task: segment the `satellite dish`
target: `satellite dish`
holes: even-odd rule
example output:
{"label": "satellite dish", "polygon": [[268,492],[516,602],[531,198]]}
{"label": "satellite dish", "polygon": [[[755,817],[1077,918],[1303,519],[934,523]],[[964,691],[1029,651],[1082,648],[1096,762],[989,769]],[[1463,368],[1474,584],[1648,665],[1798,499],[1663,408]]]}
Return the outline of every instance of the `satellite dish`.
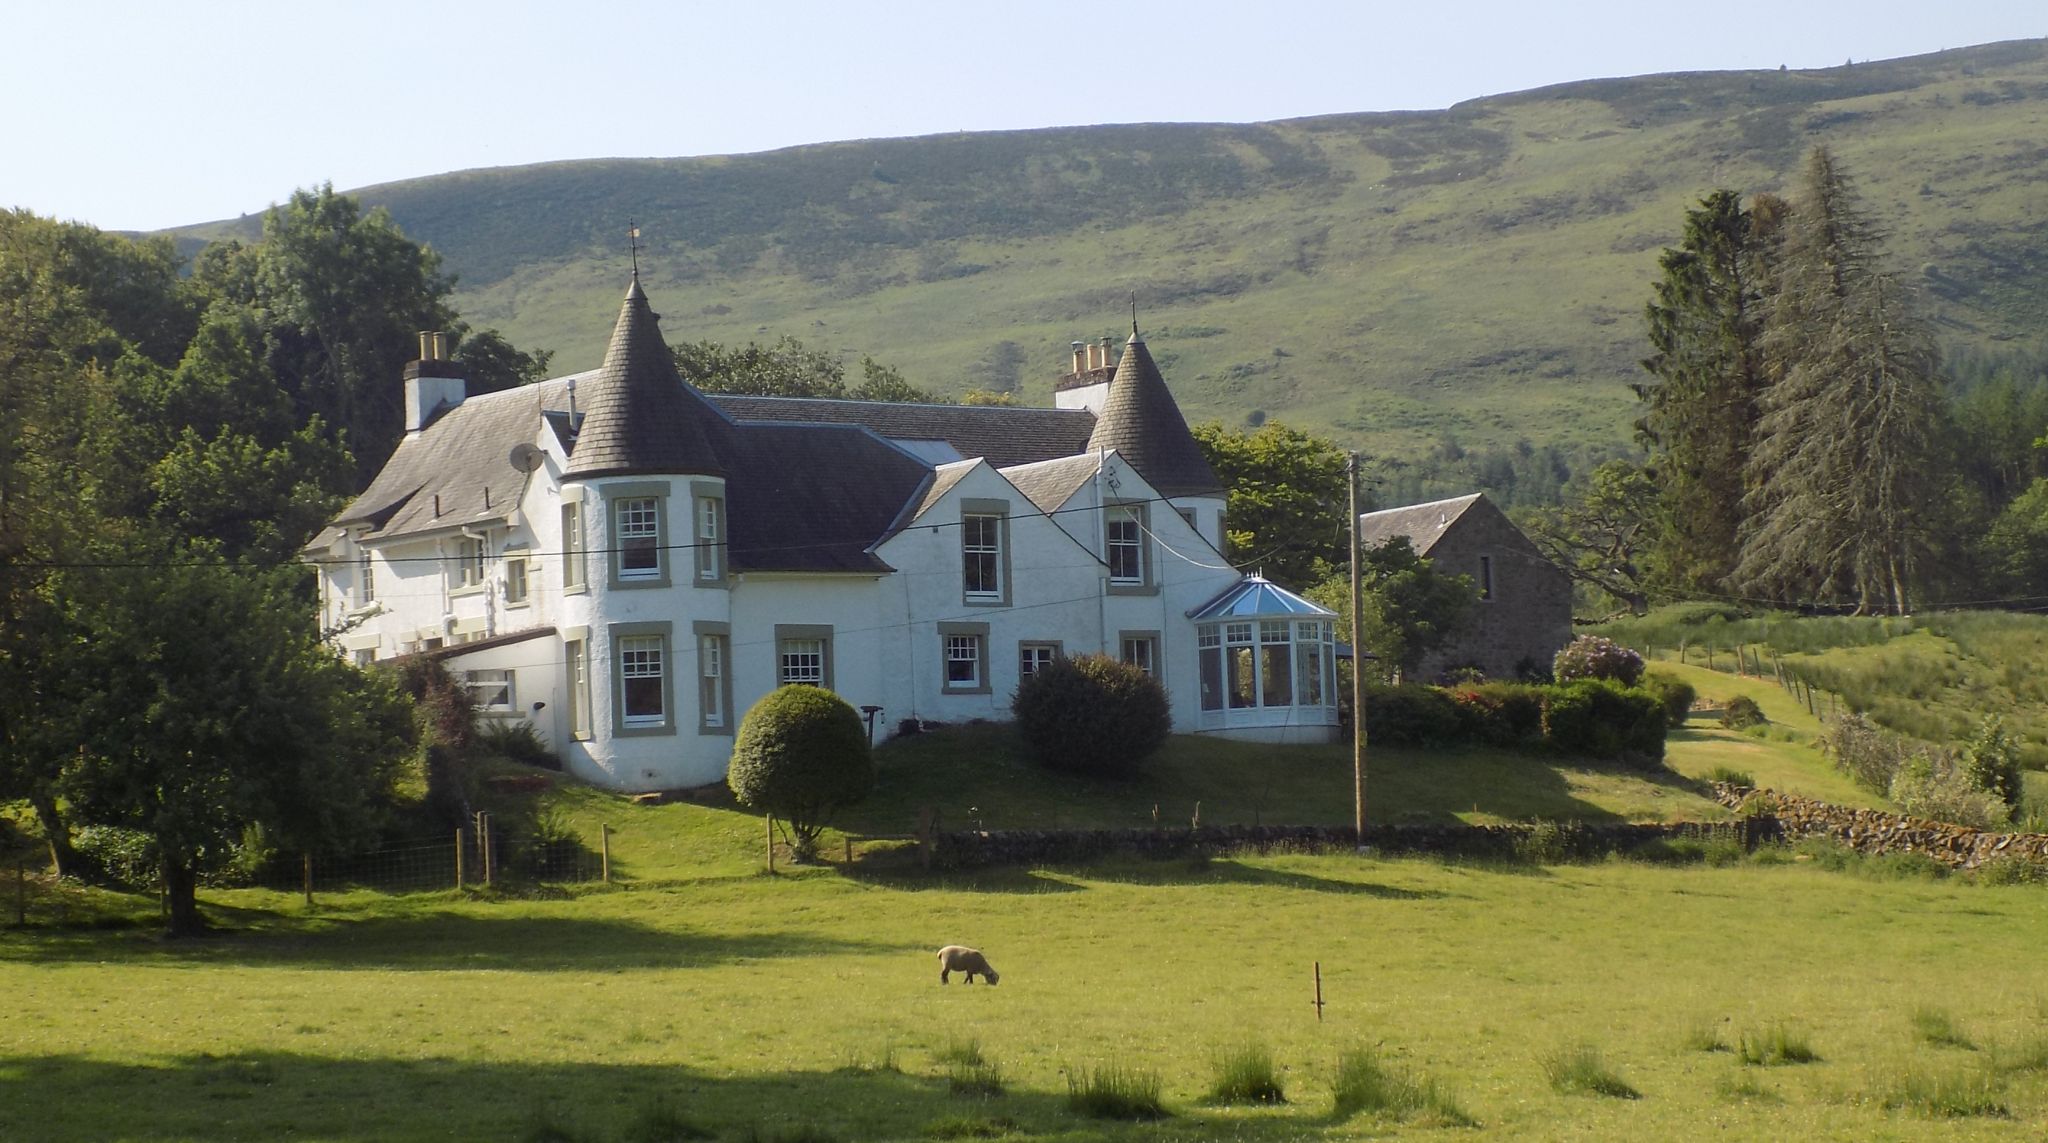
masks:
{"label": "satellite dish", "polygon": [[544,452],[531,443],[522,442],[512,448],[507,460],[514,469],[524,473],[530,473],[538,469],[544,461]]}

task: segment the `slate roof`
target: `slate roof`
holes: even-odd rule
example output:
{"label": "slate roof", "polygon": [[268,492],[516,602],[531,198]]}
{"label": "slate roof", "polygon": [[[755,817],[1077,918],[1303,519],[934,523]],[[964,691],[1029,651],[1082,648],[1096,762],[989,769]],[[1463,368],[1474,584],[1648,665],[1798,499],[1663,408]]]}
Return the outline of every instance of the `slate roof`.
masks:
{"label": "slate roof", "polygon": [[1163,497],[1221,494],[1222,486],[1188,428],[1142,338],[1134,331],[1127,343],[1086,449],[1117,449]]}
{"label": "slate roof", "polygon": [[1475,493],[1459,497],[1362,514],[1359,520],[1359,540],[1362,547],[1375,548],[1396,536],[1406,536],[1417,555],[1426,555],[1450,528],[1475,504],[1484,498],[1482,493]]}
{"label": "slate roof", "polygon": [[737,425],[731,435],[726,490],[730,538],[729,558],[732,571],[886,572],[894,569],[867,550],[886,535],[932,473],[925,464],[861,426],[775,423]]}
{"label": "slate roof", "polygon": [[887,439],[907,441],[944,441],[950,443],[961,458],[982,457],[998,468],[1068,456],[1087,450],[1096,421],[1088,411],[1006,406],[967,406],[711,394],[706,396],[738,422],[769,421],[858,424]]}
{"label": "slate roof", "polygon": [[986,463],[976,458],[937,466],[932,475],[932,480],[924,489],[916,504],[903,516],[902,522],[907,524],[931,509],[948,492],[965,478],[977,465]]}
{"label": "slate roof", "polygon": [[726,414],[680,377],[636,274],[627,293],[602,366],[588,384],[579,387],[579,411],[585,414],[565,476],[571,480],[644,473],[727,475],[724,454],[731,423]]}
{"label": "slate roof", "polygon": [[1050,514],[1056,510],[1095,475],[1099,466],[1098,454],[1090,452],[1053,460],[1001,469],[1001,474],[1043,512]]}
{"label": "slate roof", "polygon": [[1188,613],[1190,618],[1197,620],[1283,616],[1335,617],[1336,613],[1253,573],[1213,599]]}
{"label": "slate roof", "polygon": [[333,521],[337,525],[368,524],[370,538],[386,538],[502,520],[516,503],[528,475],[511,466],[509,455],[514,444],[535,442],[543,409],[566,404],[567,377],[536,385],[469,398],[441,415],[420,433],[405,435],[370,485]]}

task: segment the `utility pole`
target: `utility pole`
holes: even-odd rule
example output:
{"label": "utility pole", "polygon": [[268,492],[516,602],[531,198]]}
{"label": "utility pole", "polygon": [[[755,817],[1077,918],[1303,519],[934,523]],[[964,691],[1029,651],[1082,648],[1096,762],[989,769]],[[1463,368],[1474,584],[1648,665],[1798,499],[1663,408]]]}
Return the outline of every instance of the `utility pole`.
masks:
{"label": "utility pole", "polygon": [[1362,602],[1359,533],[1358,492],[1360,476],[1360,454],[1353,449],[1348,454],[1346,467],[1349,497],[1350,596],[1351,606],[1350,639],[1353,652],[1353,684],[1352,688],[1356,846],[1360,851],[1364,851],[1367,813],[1366,792],[1366,715],[1364,681],[1364,650],[1362,646]]}

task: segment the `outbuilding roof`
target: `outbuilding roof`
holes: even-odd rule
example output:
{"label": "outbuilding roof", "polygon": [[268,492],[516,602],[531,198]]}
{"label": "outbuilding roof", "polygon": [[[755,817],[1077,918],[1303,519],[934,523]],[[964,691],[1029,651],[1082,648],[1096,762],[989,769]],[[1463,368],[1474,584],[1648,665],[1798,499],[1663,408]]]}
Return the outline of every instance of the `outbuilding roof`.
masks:
{"label": "outbuilding roof", "polygon": [[1475,493],[1459,497],[1362,514],[1359,519],[1359,541],[1362,547],[1374,548],[1397,536],[1406,537],[1416,554],[1426,556],[1442,536],[1470,509],[1483,498],[1483,494]]}

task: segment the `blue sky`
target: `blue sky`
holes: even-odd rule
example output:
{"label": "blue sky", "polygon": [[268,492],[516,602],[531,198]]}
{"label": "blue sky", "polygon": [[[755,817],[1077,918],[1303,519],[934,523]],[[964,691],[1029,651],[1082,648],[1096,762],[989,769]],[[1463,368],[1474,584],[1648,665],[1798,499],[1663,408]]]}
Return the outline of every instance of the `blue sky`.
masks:
{"label": "blue sky", "polygon": [[1253,121],[1338,112],[1442,108],[1463,99],[1578,79],[1684,70],[1828,66],[2048,34],[2048,8],[2038,0],[1725,0],[1717,5],[1584,2],[1345,3],[1329,0],[946,3],[774,2],[583,3],[462,0],[170,3],[36,2],[6,16],[10,48],[1,71],[0,204],[119,229],[149,229],[258,211],[299,187],[329,181],[344,189],[461,169],[576,158],[726,154],[841,139],[1135,121]]}

